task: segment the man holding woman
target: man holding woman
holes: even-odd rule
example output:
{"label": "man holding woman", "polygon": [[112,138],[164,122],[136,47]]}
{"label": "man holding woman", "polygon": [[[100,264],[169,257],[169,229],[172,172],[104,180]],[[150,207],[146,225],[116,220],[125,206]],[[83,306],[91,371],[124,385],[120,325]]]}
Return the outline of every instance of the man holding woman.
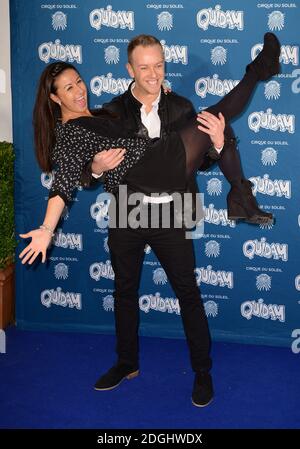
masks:
{"label": "man holding woman", "polygon": [[[241,218],[251,222],[259,223],[271,220],[272,216],[261,211],[252,195],[250,184],[243,176],[232,130],[226,124],[224,141],[224,124],[242,110],[259,80],[268,78],[279,71],[279,59],[280,46],[275,36],[268,32],[263,51],[247,68],[247,72],[240,84],[216,105],[203,112],[198,120],[201,124],[198,130],[191,102],[173,93],[164,94],[161,87],[164,77],[164,59],[162,47],[158,40],[151,36],[143,35],[132,40],[128,48],[128,70],[134,81],[126,93],[112,101],[106,108],[125,120],[127,130],[116,132],[120,125],[109,129],[108,135],[122,135],[123,139],[115,140],[111,146],[126,147],[128,151],[114,150],[103,151],[95,157],[91,167],[94,173],[105,171],[105,183],[107,190],[113,191],[119,182],[128,185],[130,191],[141,191],[150,207],[153,200],[151,193],[163,192],[169,181],[168,193],[172,211],[172,192],[177,190],[197,192],[195,177],[196,169],[209,165],[211,157],[218,158],[220,167],[231,184],[231,190],[228,200],[230,218]],[[214,396],[211,375],[210,336],[206,317],[194,274],[195,262],[192,241],[185,238],[185,228],[171,228],[147,229],[118,228],[109,230],[109,245],[115,277],[115,316],[118,362],[96,382],[95,388],[100,391],[115,388],[123,379],[135,377],[139,373],[138,328],[139,320],[138,289],[145,244],[151,246],[165,271],[179,301],[184,328],[190,352],[191,362],[195,375],[192,397],[193,404],[202,407],[209,404]],[[94,148],[87,148],[87,139],[92,145],[103,144],[108,126],[101,126],[100,142],[95,136],[86,98],[86,89],[78,73],[70,68],[53,70],[42,77],[40,87],[51,80],[49,94],[52,105],[52,121],[56,123],[54,111],[61,111],[62,121],[47,137],[48,148],[55,144],[54,159],[61,171],[52,189],[44,222],[40,229],[21,236],[33,239],[20,255],[24,262],[32,263],[41,251],[43,262],[46,256],[46,250],[66,201],[70,199],[70,193],[82,170],[79,151],[86,150],[90,160],[95,153]],[[49,154],[40,150],[37,155],[42,169],[51,168]],[[43,148],[40,128],[35,126],[37,147]],[[41,114],[40,99],[37,98],[35,112]],[[136,140],[129,142],[128,136],[136,135]],[[169,178],[167,169],[177,175]],[[101,147],[107,150],[112,141]],[[77,143],[78,152],[71,154]],[[64,157],[67,149],[70,157]],[[148,145],[154,146],[147,152]]]}

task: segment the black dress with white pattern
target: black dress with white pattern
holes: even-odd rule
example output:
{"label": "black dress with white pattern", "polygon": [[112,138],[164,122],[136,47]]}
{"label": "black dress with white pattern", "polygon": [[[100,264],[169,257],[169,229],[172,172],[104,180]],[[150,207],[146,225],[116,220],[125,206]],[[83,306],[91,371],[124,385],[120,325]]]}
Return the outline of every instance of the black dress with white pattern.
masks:
{"label": "black dress with white pattern", "polygon": [[[112,148],[126,148],[126,155],[123,161],[114,169],[107,172],[105,182],[105,189],[112,193],[118,186],[126,173],[144,154],[148,147],[148,139],[129,137],[129,131],[120,127],[121,123],[117,120],[108,119],[100,117],[91,117],[82,117],[70,120],[64,124],[58,122],[55,129],[56,141],[52,154],[52,160],[55,167],[55,174],[49,197],[58,195],[66,202],[71,201],[73,189],[79,185],[83,168],[94,156],[98,152]],[[116,133],[119,137],[115,137]]]}
{"label": "black dress with white pattern", "polygon": [[[184,190],[186,181],[184,168],[185,152],[180,138],[175,131],[164,139],[153,140],[134,136],[134,131],[129,128],[123,120],[108,118],[100,116],[83,116],[64,123],[58,122],[55,129],[56,141],[52,154],[52,160],[55,167],[55,174],[49,196],[50,198],[59,195],[65,203],[71,201],[74,188],[79,186],[83,168],[98,152],[112,148],[126,148],[124,160],[115,168],[106,172],[104,186],[105,190],[112,193],[116,191],[120,183],[126,183],[136,190],[146,193]],[[126,180],[126,176],[130,181]]]}

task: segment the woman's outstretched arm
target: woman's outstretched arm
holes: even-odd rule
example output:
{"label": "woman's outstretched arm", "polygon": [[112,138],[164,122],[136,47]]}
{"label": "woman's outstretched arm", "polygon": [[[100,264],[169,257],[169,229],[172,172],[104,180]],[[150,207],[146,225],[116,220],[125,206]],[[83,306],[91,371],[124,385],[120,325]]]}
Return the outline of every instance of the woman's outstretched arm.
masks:
{"label": "woman's outstretched arm", "polygon": [[28,263],[32,264],[38,255],[41,253],[42,259],[43,264],[46,259],[46,252],[49,245],[51,241],[53,234],[62,213],[65,203],[61,197],[57,195],[49,199],[47,208],[43,223],[40,228],[31,231],[25,234],[20,234],[20,237],[26,239],[31,237],[31,242],[27,245],[21,253],[20,252],[19,258],[22,259],[22,264]]}

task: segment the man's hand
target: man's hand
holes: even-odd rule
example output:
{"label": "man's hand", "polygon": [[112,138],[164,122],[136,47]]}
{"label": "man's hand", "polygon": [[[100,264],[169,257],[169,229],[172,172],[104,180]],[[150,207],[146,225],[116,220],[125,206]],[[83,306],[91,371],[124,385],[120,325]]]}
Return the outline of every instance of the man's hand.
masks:
{"label": "man's hand", "polygon": [[98,153],[94,156],[93,161],[91,168],[93,173],[98,174],[98,175],[106,171],[113,169],[119,165],[123,161],[126,150],[118,148],[116,149],[111,149],[102,151]]}
{"label": "man's hand", "polygon": [[224,145],[224,137],[225,119],[222,113],[218,113],[218,117],[206,111],[203,111],[197,115],[197,121],[202,124],[198,126],[198,129],[204,132],[209,135],[212,142],[215,148],[222,148]]}

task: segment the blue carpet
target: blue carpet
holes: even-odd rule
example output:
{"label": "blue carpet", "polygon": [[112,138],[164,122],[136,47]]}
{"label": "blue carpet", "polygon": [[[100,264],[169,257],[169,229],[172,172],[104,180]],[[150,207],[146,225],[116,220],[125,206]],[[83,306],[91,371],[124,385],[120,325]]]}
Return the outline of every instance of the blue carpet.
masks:
{"label": "blue carpet", "polygon": [[215,389],[215,399],[207,408],[195,408],[190,399],[193,380],[185,341],[142,337],[140,341],[141,353],[140,376],[129,381],[125,381],[115,390],[103,392],[93,391],[93,386],[98,377],[115,362],[114,347],[115,341],[113,336],[93,334],[21,331],[13,327],[6,330],[7,346],[5,354],[0,354],[0,429],[46,428],[51,429],[91,428],[104,429],[242,429],[300,429],[300,354],[293,354],[289,348],[284,348],[221,343],[214,343],[212,355],[214,363],[213,374]]}

